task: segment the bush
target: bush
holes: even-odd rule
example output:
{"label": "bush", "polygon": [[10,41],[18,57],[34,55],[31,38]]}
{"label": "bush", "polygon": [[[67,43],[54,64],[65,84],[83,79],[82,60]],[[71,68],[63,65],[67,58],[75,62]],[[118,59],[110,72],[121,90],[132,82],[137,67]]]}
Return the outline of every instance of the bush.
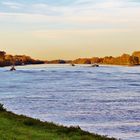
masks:
{"label": "bush", "polygon": [[24,120],[23,123],[28,126],[40,125],[38,124],[40,124],[40,121],[36,119],[28,118]]}
{"label": "bush", "polygon": [[0,112],[5,111],[7,110],[3,107],[3,104],[0,104]]}

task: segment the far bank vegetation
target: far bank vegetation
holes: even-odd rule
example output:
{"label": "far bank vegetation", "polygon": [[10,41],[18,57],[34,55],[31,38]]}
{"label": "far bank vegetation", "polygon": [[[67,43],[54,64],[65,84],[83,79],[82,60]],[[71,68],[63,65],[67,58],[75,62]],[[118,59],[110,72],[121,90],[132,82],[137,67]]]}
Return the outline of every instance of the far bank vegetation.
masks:
{"label": "far bank vegetation", "polygon": [[38,60],[34,59],[29,56],[23,55],[14,55],[16,56],[6,54],[6,52],[2,51],[0,51],[0,67],[9,66],[15,64],[13,65],[18,65],[39,64],[65,64],[69,63],[78,64],[96,64],[94,63],[101,64],[118,65],[122,65],[133,66],[140,65],[140,51],[133,52],[132,55],[126,54],[120,55],[122,56],[115,57],[111,56],[107,56],[102,58],[98,57],[86,58],[79,58],[75,60],[60,60],[62,59],[48,61],[46,60],[47,61]]}

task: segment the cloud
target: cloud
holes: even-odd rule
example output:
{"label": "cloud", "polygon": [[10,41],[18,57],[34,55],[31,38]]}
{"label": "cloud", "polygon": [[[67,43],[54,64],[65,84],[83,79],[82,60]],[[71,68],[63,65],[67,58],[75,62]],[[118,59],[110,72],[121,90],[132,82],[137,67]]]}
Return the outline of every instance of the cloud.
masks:
{"label": "cloud", "polygon": [[[113,17],[111,15],[105,14],[102,17],[102,14],[96,14],[99,15],[92,18],[91,15],[85,16],[77,16],[77,15],[66,17],[68,16],[60,16],[62,17],[56,16],[51,16],[39,14],[29,13],[8,13],[2,12],[4,13],[0,13],[0,21],[10,21],[11,19],[11,22],[24,23],[42,23],[46,24],[51,23],[60,24],[58,23],[65,24],[77,24],[84,25],[105,24],[120,24],[127,23],[128,21],[128,16],[126,19],[124,18],[117,17],[117,15]],[[13,17],[15,19],[12,21]],[[136,20],[138,20],[137,18]]]}
{"label": "cloud", "polygon": [[66,28],[70,29],[71,28],[75,29],[79,28],[90,29],[97,28],[102,29],[107,28],[105,29],[116,28],[139,28],[140,20],[140,5],[135,3],[134,1],[124,0],[91,0],[76,0],[72,2],[70,3],[72,4],[58,5],[51,4],[44,2],[45,3],[35,2],[27,4],[23,4],[14,2],[3,2],[2,1],[3,5],[11,7],[15,9],[19,8],[24,7],[24,9],[20,11],[14,11],[10,10],[7,12],[0,12],[0,21],[2,21],[6,23],[11,23],[13,22],[25,26],[29,28],[33,26],[37,28],[43,29],[49,28],[49,27],[58,29],[62,28]]}
{"label": "cloud", "polygon": [[3,5],[11,9],[18,9],[23,8],[23,4],[19,3],[6,1],[5,3],[3,0],[2,5]]}
{"label": "cloud", "polygon": [[123,33],[125,34],[130,33],[133,31],[130,29],[117,29],[113,28],[115,29],[98,29],[86,30],[82,29],[72,30],[67,29],[63,30],[65,29],[60,30],[56,29],[57,30],[51,29],[53,30],[38,30],[30,32],[29,33],[29,34],[33,34],[31,35],[37,38],[40,38],[45,39],[43,38],[50,39],[59,39],[57,40],[61,39],[66,40],[64,39],[76,38],[74,39],[78,38],[83,39],[81,38],[86,39],[90,39],[94,37],[102,35],[102,36],[106,36],[106,34],[111,34],[115,33],[115,34],[119,33]]}

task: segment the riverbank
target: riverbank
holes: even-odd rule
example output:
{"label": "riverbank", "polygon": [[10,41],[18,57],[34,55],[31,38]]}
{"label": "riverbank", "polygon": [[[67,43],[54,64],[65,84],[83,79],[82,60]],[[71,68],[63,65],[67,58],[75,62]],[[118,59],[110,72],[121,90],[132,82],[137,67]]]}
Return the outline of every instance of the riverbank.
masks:
{"label": "riverbank", "polygon": [[29,56],[23,55],[14,55],[16,56],[11,55],[7,55],[6,52],[2,51],[0,51],[0,67],[10,66],[14,64],[15,65],[21,65],[38,64],[97,64],[114,65],[131,66],[136,66],[140,65],[140,51],[134,52],[130,55],[128,54],[124,54],[120,56],[116,57],[111,56],[101,57],[84,58],[80,58],[73,60],[60,60],[62,59],[54,60],[49,60],[51,61],[45,60],[38,60],[34,59]]}
{"label": "riverbank", "polygon": [[89,133],[82,130],[78,127],[69,127],[59,126],[53,123],[43,122],[42,122],[39,120],[31,118],[21,115],[17,115],[11,112],[5,111],[7,110],[2,107],[4,106],[0,104],[0,139],[3,140],[45,140],[116,140],[113,138],[107,138],[106,136],[102,136],[94,134]]}

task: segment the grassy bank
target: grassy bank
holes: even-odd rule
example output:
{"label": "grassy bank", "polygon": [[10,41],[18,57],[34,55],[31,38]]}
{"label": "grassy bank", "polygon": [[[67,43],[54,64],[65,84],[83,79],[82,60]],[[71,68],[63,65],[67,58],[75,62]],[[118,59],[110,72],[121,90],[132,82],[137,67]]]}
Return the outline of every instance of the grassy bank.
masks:
{"label": "grassy bank", "polygon": [[79,127],[75,128],[76,127],[70,127],[70,128],[62,126],[58,126],[52,123],[44,122],[40,122],[42,121],[34,119],[21,115],[17,115],[11,112],[6,111],[3,107],[4,106],[0,104],[0,140],[116,140],[114,139],[108,138],[94,134],[89,133],[81,130]]}

